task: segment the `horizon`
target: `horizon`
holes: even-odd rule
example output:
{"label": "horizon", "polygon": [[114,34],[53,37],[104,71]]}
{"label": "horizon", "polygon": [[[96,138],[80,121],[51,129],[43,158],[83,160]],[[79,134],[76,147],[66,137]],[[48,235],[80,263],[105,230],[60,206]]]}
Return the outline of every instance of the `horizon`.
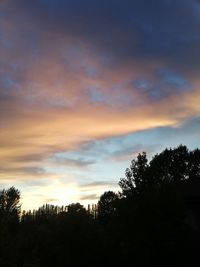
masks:
{"label": "horizon", "polygon": [[83,1],[43,0],[2,0],[0,4],[0,158],[0,189],[14,187],[21,191],[22,210],[33,210],[45,204],[56,205],[67,205],[78,202],[85,206],[97,202],[101,194],[109,190],[120,191],[118,184],[120,178],[124,176],[125,170],[139,153],[146,152],[149,159],[166,148],[175,147],[181,144],[185,145],[191,150],[199,147],[200,125],[200,80],[199,76],[200,52],[200,2],[195,0],[156,0],[153,5],[149,0],[122,1],[88,0]]}

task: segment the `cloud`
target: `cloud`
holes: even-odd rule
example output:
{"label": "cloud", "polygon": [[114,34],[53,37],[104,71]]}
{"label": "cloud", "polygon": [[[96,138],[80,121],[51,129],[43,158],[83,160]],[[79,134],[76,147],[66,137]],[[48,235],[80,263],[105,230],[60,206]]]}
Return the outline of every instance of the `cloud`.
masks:
{"label": "cloud", "polygon": [[[89,140],[99,139],[111,137],[163,126],[175,126],[187,119],[198,114],[199,114],[199,93],[197,89],[193,94],[186,92],[181,96],[181,102],[179,96],[166,98],[154,104],[148,104],[142,107],[131,107],[123,112],[119,112],[113,108],[102,105],[96,107],[92,106],[85,106],[75,111],[63,108],[55,109],[40,107],[26,107],[22,106],[19,112],[9,110],[10,116],[5,113],[2,113],[1,121],[3,125],[1,128],[0,139],[1,150],[0,157],[2,163],[7,165],[9,169],[15,161],[17,165],[25,163],[30,167],[44,163],[53,155],[59,152],[75,149],[85,142]],[[90,161],[67,159],[66,164],[80,166],[92,164],[94,160]],[[7,109],[3,103],[2,109]]]}
{"label": "cloud", "polygon": [[94,200],[96,202],[99,197],[98,195],[94,194],[90,194],[83,196],[79,199],[84,201],[86,200],[89,201]]}
{"label": "cloud", "polygon": [[53,156],[55,157],[51,159],[50,162],[55,162],[58,166],[59,164],[61,165],[69,167],[84,168],[89,166],[95,163],[95,160],[86,160],[81,158],[75,159],[64,157]]}
{"label": "cloud", "polygon": [[45,202],[47,203],[58,202],[60,200],[56,198],[47,198]]}
{"label": "cloud", "polygon": [[[97,203],[101,195],[106,191],[110,191],[110,190],[118,192],[119,191],[119,187],[117,183],[118,182],[111,181],[109,182],[105,180],[106,181],[99,181],[88,183],[83,184],[79,184],[79,198],[82,203],[86,206],[89,204],[92,204]],[[109,180],[108,178],[107,180]]]}
{"label": "cloud", "polygon": [[[135,60],[136,62],[146,58],[153,59],[162,60],[173,65],[174,63],[182,68],[191,68],[191,66],[183,64],[186,60],[189,63],[193,62],[193,68],[197,68],[199,60],[199,55],[197,50],[199,45],[199,2],[195,1],[177,0],[173,1],[157,0],[152,3],[146,0],[127,1],[99,1],[85,0],[84,4],[80,1],[41,1],[33,2],[29,0],[17,1],[7,1],[6,10],[7,17],[11,17],[12,21],[17,21],[18,25],[23,29],[27,27],[35,33],[42,32],[43,34],[48,33],[49,39],[53,35],[62,40],[61,36],[66,36],[75,43],[83,43],[90,44],[93,50],[100,52],[109,59],[109,57],[115,62],[123,64],[123,62]],[[37,34],[32,34],[32,40],[35,46],[38,44]]]}
{"label": "cloud", "polygon": [[151,154],[157,150],[159,146],[160,145],[155,144],[153,145],[149,145],[137,144],[135,145],[131,145],[128,147],[122,148],[111,153],[110,158],[115,161],[119,162],[120,161],[127,161],[131,159],[136,158],[139,153],[146,152],[148,155],[149,153]]}
{"label": "cloud", "polygon": [[45,173],[44,169],[37,167],[12,167],[14,168],[10,167],[8,168],[6,167],[0,167],[0,173],[4,173],[7,172],[15,174],[19,173],[20,174],[31,174],[40,175]]}
{"label": "cloud", "polygon": [[[62,166],[71,167],[71,171],[81,168],[82,172],[94,167],[98,160],[98,153],[119,161],[125,160],[132,152],[136,152],[139,145],[117,147],[110,150],[103,146],[93,144],[113,138],[161,127],[167,128],[180,126],[186,121],[200,115],[199,65],[200,59],[199,47],[200,43],[199,13],[200,5],[198,1],[174,0],[157,0],[153,2],[145,0],[105,1],[75,1],[51,0],[53,1],[5,0],[0,2],[1,13],[0,20],[0,55],[0,151],[1,179],[22,180],[48,177],[52,179],[67,170]],[[79,150],[79,155],[75,157],[55,158],[58,153],[66,153]],[[149,151],[155,147],[148,146]]]}
{"label": "cloud", "polygon": [[42,154],[44,153],[29,153],[31,154],[21,155],[16,155],[12,157],[11,155],[9,158],[9,159],[11,162],[15,162],[16,161],[20,163],[20,162],[24,163],[22,162],[38,162],[42,160],[47,156],[49,156],[44,154],[46,153]]}
{"label": "cloud", "polygon": [[116,186],[116,182],[98,181],[94,182],[93,182],[79,185],[81,191],[83,192],[92,190],[97,189],[107,188],[111,187]]}

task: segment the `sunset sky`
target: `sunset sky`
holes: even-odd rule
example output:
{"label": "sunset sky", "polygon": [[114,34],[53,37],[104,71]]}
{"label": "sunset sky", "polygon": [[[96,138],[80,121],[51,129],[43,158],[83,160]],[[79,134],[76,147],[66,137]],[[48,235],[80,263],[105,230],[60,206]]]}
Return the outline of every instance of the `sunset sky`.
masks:
{"label": "sunset sky", "polygon": [[107,190],[120,191],[118,183],[130,161],[140,152],[146,151],[149,158],[166,148],[184,144],[193,149],[200,146],[200,1],[195,0],[41,0],[0,0],[0,189],[16,186],[21,192],[23,205],[21,209],[34,209],[46,203],[64,205],[74,202],[86,203],[96,203],[100,195]]}

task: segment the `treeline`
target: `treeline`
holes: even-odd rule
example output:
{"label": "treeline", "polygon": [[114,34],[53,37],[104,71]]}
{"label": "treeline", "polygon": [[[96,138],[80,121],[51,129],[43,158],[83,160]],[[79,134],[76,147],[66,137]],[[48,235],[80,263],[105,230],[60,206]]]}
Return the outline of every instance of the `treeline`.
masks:
{"label": "treeline", "polygon": [[108,191],[101,195],[97,205],[90,206],[86,209],[79,203],[73,203],[65,207],[60,207],[47,204],[32,212],[21,212],[20,199],[20,192],[13,187],[0,191],[0,267],[10,267],[77,266],[126,266],[199,266],[200,232],[200,149],[189,151],[186,146],[181,146],[171,149],[167,149],[156,155],[148,163],[146,153],[138,154],[137,158],[132,161],[130,166],[125,173],[125,177],[120,179],[119,184],[121,191],[117,193]]}
{"label": "treeline", "polygon": [[65,206],[64,205],[60,206],[56,205],[46,204],[36,210],[31,210],[27,211],[23,210],[21,218],[21,220],[25,220],[28,218],[32,220],[45,216],[46,217],[50,217],[55,216],[55,217],[61,213],[71,213],[72,211],[77,212],[81,210],[87,212],[88,216],[89,215],[95,219],[97,218],[98,208],[98,204],[91,204],[93,205],[88,204],[87,208],[83,207],[80,203],[72,203],[72,204]]}

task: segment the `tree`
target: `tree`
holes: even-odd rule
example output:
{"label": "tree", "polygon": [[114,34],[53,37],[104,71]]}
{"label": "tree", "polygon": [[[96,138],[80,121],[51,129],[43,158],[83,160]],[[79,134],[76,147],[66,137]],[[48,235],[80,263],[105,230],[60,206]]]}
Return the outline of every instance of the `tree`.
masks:
{"label": "tree", "polygon": [[188,163],[189,175],[188,175],[190,179],[192,179],[199,178],[200,176],[200,149],[196,149],[194,150],[189,152],[189,159]]}
{"label": "tree", "polygon": [[69,205],[68,206],[68,210],[67,208],[68,214],[69,215],[76,215],[81,214],[79,215],[83,214],[85,215],[87,213],[85,208],[79,203],[73,203]]}
{"label": "tree", "polygon": [[162,186],[168,184],[177,184],[182,181],[186,179],[194,179],[200,177],[200,150],[189,151],[187,147],[180,144],[178,147],[167,149],[167,148],[159,154],[156,154],[148,164],[147,160],[146,153],[139,154],[136,160],[132,160],[130,168],[126,169],[125,175],[126,177],[120,179],[119,185],[121,188],[124,196],[131,196],[136,195],[144,191],[148,190],[157,189]]}
{"label": "tree", "polygon": [[150,174],[152,178],[151,179],[155,181],[153,182],[160,183],[163,181],[170,182],[178,182],[185,179],[189,178],[189,173],[188,166],[189,158],[190,154],[187,147],[182,145],[181,145],[173,149],[171,147],[170,149],[166,149],[159,154],[156,154],[153,158],[150,163],[150,168],[151,172]]}
{"label": "tree", "polygon": [[109,221],[114,214],[116,209],[116,202],[118,199],[118,194],[117,194],[112,191],[108,191],[106,192],[100,196],[100,200],[98,202],[98,217],[101,222],[106,223]]}
{"label": "tree", "polygon": [[126,178],[121,178],[119,184],[120,188],[121,187],[123,195],[126,196],[132,196],[138,193],[140,193],[139,192],[144,184],[148,167],[148,162],[147,157],[145,152],[144,152],[141,154],[139,153],[135,161],[134,159],[133,159],[129,168],[126,169],[125,174]]}
{"label": "tree", "polygon": [[20,199],[20,192],[16,189],[13,187],[9,188],[9,189],[0,191],[0,266],[15,266],[15,256],[16,258],[18,248],[17,245],[14,245],[19,228],[19,219],[20,209],[21,207],[19,203]]}
{"label": "tree", "polygon": [[20,199],[20,194],[19,190],[15,189],[15,187],[12,187],[6,190],[4,188],[0,193],[0,216],[1,218],[6,216],[18,218],[19,215],[21,210]]}

